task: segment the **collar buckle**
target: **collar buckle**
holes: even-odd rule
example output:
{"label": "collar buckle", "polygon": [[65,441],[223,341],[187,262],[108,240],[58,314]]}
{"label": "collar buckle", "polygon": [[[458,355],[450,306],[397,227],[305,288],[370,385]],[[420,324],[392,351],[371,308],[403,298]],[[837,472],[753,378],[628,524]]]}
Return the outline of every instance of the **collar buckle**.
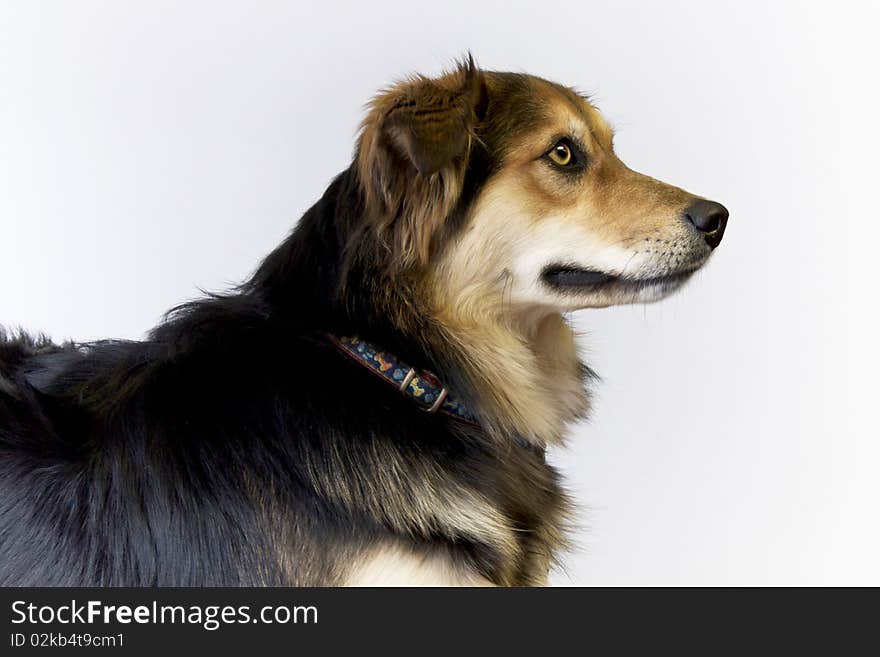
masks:
{"label": "collar buckle", "polygon": [[442,413],[466,424],[476,427],[481,425],[461,400],[431,373],[423,370],[419,371],[382,349],[355,336],[337,336],[325,332],[327,340],[345,354],[383,380],[397,388],[399,392],[408,397],[423,411],[432,414]]}
{"label": "collar buckle", "polygon": [[440,409],[448,394],[448,389],[444,386],[438,394],[436,399],[432,405],[428,408],[424,409],[427,413],[436,413]]}

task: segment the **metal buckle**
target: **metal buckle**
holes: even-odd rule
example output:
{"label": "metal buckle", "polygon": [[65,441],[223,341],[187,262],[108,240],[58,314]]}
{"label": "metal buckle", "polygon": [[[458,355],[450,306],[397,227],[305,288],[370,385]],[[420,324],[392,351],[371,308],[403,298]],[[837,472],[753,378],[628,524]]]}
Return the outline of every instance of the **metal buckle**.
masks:
{"label": "metal buckle", "polygon": [[448,391],[446,387],[442,387],[440,392],[437,398],[430,408],[424,409],[427,413],[434,413],[438,411],[441,406],[448,395]]}
{"label": "metal buckle", "polygon": [[[436,413],[440,408],[448,395],[448,391],[445,386],[444,386],[431,406],[427,408],[420,406],[423,411],[430,413]],[[406,394],[408,387],[417,374],[414,368],[410,368],[399,386],[399,391]]]}
{"label": "metal buckle", "polygon": [[399,389],[401,392],[405,392],[416,374],[414,368],[410,368],[408,372],[400,384]]}

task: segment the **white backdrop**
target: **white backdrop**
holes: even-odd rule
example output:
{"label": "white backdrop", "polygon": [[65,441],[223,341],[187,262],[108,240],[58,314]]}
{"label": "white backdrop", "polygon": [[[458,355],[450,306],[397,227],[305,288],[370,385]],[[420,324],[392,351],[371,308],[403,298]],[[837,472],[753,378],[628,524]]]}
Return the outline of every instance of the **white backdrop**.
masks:
{"label": "white backdrop", "polygon": [[617,150],[632,167],[725,203],[732,213],[728,232],[711,265],[680,295],[659,305],[584,312],[574,317],[593,365],[602,374],[593,419],[575,430],[566,449],[553,452],[584,512],[579,550],[553,579],[556,584],[880,584],[878,358],[877,271],[880,232],[876,191],[879,149],[877,4],[727,2],[352,2],[57,2],[2,0],[0,4],[0,324],[45,331],[55,338],[139,337],[174,303],[244,278],[349,161],[362,104],[380,87],[410,70],[434,73],[469,48],[485,68],[528,71],[587,90],[618,130]]}

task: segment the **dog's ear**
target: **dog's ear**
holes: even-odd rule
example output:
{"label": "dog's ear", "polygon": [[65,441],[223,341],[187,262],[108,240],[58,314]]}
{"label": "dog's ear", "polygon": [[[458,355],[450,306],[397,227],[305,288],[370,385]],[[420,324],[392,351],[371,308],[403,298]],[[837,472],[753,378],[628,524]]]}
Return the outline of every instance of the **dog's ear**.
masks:
{"label": "dog's ear", "polygon": [[429,256],[431,237],[453,209],[460,194],[477,124],[485,111],[487,94],[484,79],[471,56],[453,71],[435,79],[416,77],[400,83],[376,97],[362,126],[357,157],[357,166],[368,218],[384,236],[387,244],[402,263],[408,265],[426,261]]}
{"label": "dog's ear", "polygon": [[393,94],[393,103],[383,118],[382,127],[384,134],[424,177],[441,170],[467,155],[477,116],[485,90],[473,60],[469,59],[455,74],[435,80],[421,78],[411,82]]}

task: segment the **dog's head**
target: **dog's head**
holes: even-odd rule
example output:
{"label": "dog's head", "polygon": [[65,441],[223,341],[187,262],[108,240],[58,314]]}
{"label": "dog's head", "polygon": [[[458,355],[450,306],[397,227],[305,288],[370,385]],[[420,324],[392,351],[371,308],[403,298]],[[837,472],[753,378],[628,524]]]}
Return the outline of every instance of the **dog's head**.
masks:
{"label": "dog's head", "polygon": [[588,100],[571,89],[530,75],[479,71],[470,59],[452,72],[435,79],[417,77],[399,84],[375,98],[363,127],[356,161],[368,215],[394,263],[410,272],[421,272],[439,303],[458,312],[501,309],[505,312],[558,311],[658,300],[680,287],[706,261],[723,236],[729,212],[721,205],[628,169],[613,151],[613,131]]}

